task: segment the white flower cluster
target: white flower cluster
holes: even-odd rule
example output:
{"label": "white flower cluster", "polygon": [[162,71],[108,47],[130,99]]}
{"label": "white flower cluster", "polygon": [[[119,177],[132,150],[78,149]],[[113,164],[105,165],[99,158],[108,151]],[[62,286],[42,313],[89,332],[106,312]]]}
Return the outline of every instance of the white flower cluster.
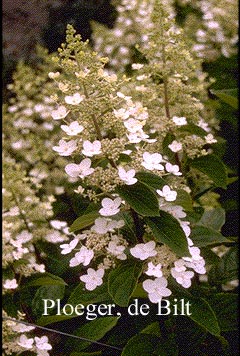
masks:
{"label": "white flower cluster", "polygon": [[47,352],[52,349],[52,347],[49,343],[48,341],[48,337],[46,336],[39,337],[29,338],[24,334],[22,334],[19,338],[17,342],[17,344],[23,348],[24,349],[38,353],[37,354],[37,356],[48,356],[51,355]]}

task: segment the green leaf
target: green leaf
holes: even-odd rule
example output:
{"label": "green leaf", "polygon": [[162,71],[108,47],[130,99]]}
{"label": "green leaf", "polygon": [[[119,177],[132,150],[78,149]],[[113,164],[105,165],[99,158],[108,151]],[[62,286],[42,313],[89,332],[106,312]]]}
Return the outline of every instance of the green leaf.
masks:
{"label": "green leaf", "polygon": [[80,317],[78,316],[80,315],[74,314],[70,315],[55,315],[41,316],[37,321],[37,325],[42,326],[44,326],[58,322],[60,322],[71,319],[76,317]]}
{"label": "green leaf", "polygon": [[143,172],[139,172],[135,175],[137,179],[141,182],[145,184],[151,188],[156,189],[162,189],[163,186],[167,184],[165,180],[155,174],[148,172],[141,171]]}
{"label": "green leaf", "polygon": [[227,171],[225,166],[221,160],[215,155],[211,154],[211,155],[202,156],[194,159],[194,160],[189,161],[190,166],[197,169],[208,176],[215,184],[218,188],[219,187],[226,189],[227,185]]}
{"label": "green leaf", "polygon": [[201,298],[196,298],[192,297],[189,301],[191,305],[190,306],[190,312],[192,313],[189,317],[202,327],[213,335],[218,336],[220,336],[220,328],[218,322],[217,317],[215,313],[209,304],[205,299]]}
{"label": "green leaf", "polygon": [[180,257],[185,256],[190,256],[189,253],[187,241],[185,234],[182,229],[178,221],[170,214],[164,211],[160,211],[160,217],[150,217],[144,219],[147,224],[151,229],[157,241],[167,244],[172,250],[174,252]]}
{"label": "green leaf", "polygon": [[198,126],[193,124],[186,124],[188,125],[184,125],[178,128],[178,131],[185,132],[203,137],[207,135],[207,132],[205,130]]}
{"label": "green leaf", "polygon": [[159,207],[158,200],[155,194],[144,184],[138,181],[135,185],[125,186],[118,187],[116,191],[120,196],[123,199],[139,214],[145,216],[159,216]]}
{"label": "green leaf", "polygon": [[161,335],[160,327],[159,326],[159,322],[155,321],[157,322],[154,322],[148,325],[142,330],[141,329],[141,333],[146,334],[154,335],[158,337],[162,336]]}
{"label": "green leaf", "polygon": [[190,194],[185,191],[186,190],[181,189],[179,190],[177,190],[177,197],[174,203],[175,205],[179,205],[183,207],[184,210],[189,211],[193,211],[193,207],[192,200]]}
{"label": "green leaf", "polygon": [[89,305],[87,304],[99,303],[108,301],[112,300],[108,292],[107,284],[103,284],[94,290],[90,292],[86,291],[84,285],[85,284],[81,282],[73,291],[70,296],[67,303],[72,305],[74,306],[78,304]]}
{"label": "green leaf", "polygon": [[108,287],[109,293],[113,299],[118,305],[123,307],[128,305],[129,300],[135,289],[140,275],[142,271],[142,264],[139,263],[139,261],[132,260],[128,260],[121,263],[120,265],[110,272],[108,280]]}
{"label": "green leaf", "polygon": [[[97,341],[99,340],[109,331],[117,324],[118,318],[119,317],[114,317],[106,316],[108,317],[97,318],[85,324],[79,328],[73,334],[83,338],[87,338],[93,341]],[[76,351],[80,351],[86,348],[90,345],[91,345],[91,342],[87,341],[75,340],[69,340],[66,346]]]}
{"label": "green leaf", "polygon": [[78,230],[80,230],[89,226],[93,224],[95,220],[95,219],[99,217],[99,212],[97,211],[92,211],[79,217],[73,222],[69,229],[70,232],[74,232]]}
{"label": "green leaf", "polygon": [[222,227],[225,223],[225,211],[223,208],[219,207],[217,207],[217,208],[209,210],[206,210],[203,214],[201,218],[198,222],[197,225],[203,225],[212,229],[220,231]]}
{"label": "green leaf", "polygon": [[40,316],[43,314],[44,310],[44,304],[43,299],[49,299],[54,300],[59,299],[61,300],[64,296],[65,289],[65,285],[50,285],[46,286],[41,286],[37,291],[32,301],[32,310],[35,315]]}
{"label": "green leaf", "polygon": [[189,302],[189,310],[191,315],[186,315],[204,329],[213,335],[218,336],[220,335],[220,328],[215,313],[211,307],[206,300],[200,297],[196,297],[192,296],[190,292],[181,286],[171,277],[169,280],[169,287],[173,292],[174,294],[178,296],[177,307],[181,313],[181,304],[180,302],[182,298],[185,303]]}
{"label": "green leaf", "polygon": [[209,282],[215,284],[223,284],[229,281],[233,280],[238,279],[238,250],[236,246],[231,248],[223,255],[218,264],[212,267],[208,274],[209,278]]}
{"label": "green leaf", "polygon": [[238,108],[238,90],[237,88],[235,89],[231,89],[215,90],[211,90],[211,93],[215,95],[224,102],[231,106],[232,107],[237,110]]}
{"label": "green leaf", "polygon": [[152,356],[156,355],[161,356],[167,356],[167,354],[164,350],[160,350],[160,339],[155,336],[144,334],[138,334],[133,337],[129,340],[127,344],[124,348],[122,353],[121,356]]}
{"label": "green leaf", "polygon": [[193,226],[190,237],[193,241],[195,246],[202,247],[210,245],[232,242],[229,240],[220,233],[211,228],[205,226],[201,226],[199,225],[194,227]]}
{"label": "green leaf", "polygon": [[219,293],[214,295],[209,298],[209,303],[216,314],[221,331],[224,332],[233,330],[237,330],[239,325],[238,322],[239,322],[238,303],[238,295],[233,293]]}
{"label": "green leaf", "polygon": [[117,219],[122,220],[123,220],[125,224],[120,230],[124,237],[129,241],[133,243],[137,243],[137,236],[136,229],[135,227],[133,218],[130,212],[126,211],[121,211],[116,215]]}
{"label": "green leaf", "polygon": [[25,286],[35,286],[54,285],[67,285],[67,283],[61,278],[55,275],[45,272],[47,273],[40,273],[36,274],[32,277],[30,277],[30,281],[25,284]]}

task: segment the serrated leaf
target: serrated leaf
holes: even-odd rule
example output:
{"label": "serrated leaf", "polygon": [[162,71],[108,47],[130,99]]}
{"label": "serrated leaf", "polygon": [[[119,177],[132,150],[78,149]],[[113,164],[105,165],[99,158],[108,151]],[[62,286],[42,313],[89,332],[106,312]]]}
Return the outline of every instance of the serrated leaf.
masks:
{"label": "serrated leaf", "polygon": [[235,89],[231,89],[215,90],[211,90],[211,92],[224,102],[231,106],[232,107],[237,110],[238,108],[238,90],[237,88]]}
{"label": "serrated leaf", "polygon": [[36,274],[32,277],[30,277],[30,281],[29,281],[24,285],[27,286],[35,286],[54,285],[67,285],[67,283],[61,278],[55,275],[45,272],[47,273],[42,273]]}
{"label": "serrated leaf", "polygon": [[225,223],[225,211],[223,208],[219,207],[217,207],[217,208],[209,210],[206,210],[203,214],[201,218],[197,223],[197,225],[203,225],[213,229],[216,230],[220,231],[222,227]]}
{"label": "serrated leaf", "polygon": [[178,221],[170,214],[164,211],[160,211],[160,217],[150,217],[144,219],[147,224],[151,229],[153,233],[156,240],[169,246],[177,255],[181,257],[185,256],[189,256],[189,253],[187,241],[185,234],[182,229]]}
{"label": "serrated leaf", "polygon": [[226,189],[227,185],[227,171],[225,166],[221,160],[215,155],[211,154],[211,155],[202,156],[189,161],[190,166],[197,169],[208,176],[214,183],[216,187],[220,187]]}
{"label": "serrated leaf", "polygon": [[70,232],[74,232],[78,230],[80,230],[87,227],[91,225],[96,221],[94,220],[100,216],[98,211],[92,211],[79,217],[73,222],[69,229]]}
{"label": "serrated leaf", "polygon": [[202,247],[210,245],[232,242],[229,240],[225,237],[219,232],[212,229],[208,227],[198,225],[194,227],[193,226],[190,237],[193,241],[195,246]]}
{"label": "serrated leaf", "polygon": [[118,187],[116,191],[120,196],[123,199],[139,214],[143,216],[159,216],[159,207],[158,200],[156,196],[151,189],[141,182],[137,182],[136,184],[128,186],[124,186]]}
{"label": "serrated leaf", "polygon": [[137,179],[141,182],[154,189],[162,189],[163,186],[166,185],[166,181],[162,178],[158,176],[155,174],[148,172],[146,172],[142,171],[144,172],[139,172],[135,175]]}
{"label": "serrated leaf", "polygon": [[[106,316],[107,317],[97,318],[87,323],[82,326],[75,331],[74,334],[80,337],[89,339],[93,341],[97,341],[99,340],[109,331],[116,325],[118,321],[118,317]],[[89,341],[73,340],[69,340],[66,346],[76,351],[80,351],[88,347],[92,343]]]}
{"label": "serrated leaf", "polygon": [[121,356],[147,356],[154,355],[163,356],[167,356],[167,353],[163,350],[159,349],[161,348],[160,343],[160,339],[155,336],[144,334],[138,334],[133,337],[129,340],[127,344],[124,348],[122,353]]}
{"label": "serrated leaf", "polygon": [[128,260],[123,262],[117,267],[109,273],[108,282],[108,290],[113,299],[118,305],[123,307],[128,305],[129,300],[135,289],[137,285],[138,279],[142,271],[142,264],[137,261]]}

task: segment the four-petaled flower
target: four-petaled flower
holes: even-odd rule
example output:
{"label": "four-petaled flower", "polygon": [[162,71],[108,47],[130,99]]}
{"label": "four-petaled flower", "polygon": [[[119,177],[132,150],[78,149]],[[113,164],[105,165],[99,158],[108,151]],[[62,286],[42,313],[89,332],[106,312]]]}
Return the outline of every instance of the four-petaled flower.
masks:
{"label": "four-petaled flower", "polygon": [[129,132],[133,133],[137,133],[137,132],[142,130],[143,125],[144,124],[139,121],[132,118],[128,119],[128,120],[124,122],[124,126],[126,127]]}
{"label": "four-petaled flower", "polygon": [[55,146],[54,145],[53,150],[59,153],[59,155],[64,156],[69,156],[76,150],[77,146],[77,142],[76,140],[72,140],[67,142],[63,140],[60,140],[59,142],[59,146]]}
{"label": "four-petaled flower", "polygon": [[95,289],[96,287],[101,285],[103,282],[102,277],[103,279],[104,273],[104,269],[101,268],[96,271],[94,269],[90,268],[87,269],[87,274],[85,275],[80,276],[80,280],[84,282],[85,284],[86,289],[91,291]]}
{"label": "four-petaled flower", "polygon": [[71,251],[75,248],[79,241],[76,237],[74,240],[73,240],[68,244],[64,244],[60,245],[60,248],[62,248],[61,254],[67,254],[71,252],[73,252]]}
{"label": "four-petaled flower", "polygon": [[191,271],[187,271],[186,269],[186,267],[184,271],[178,271],[174,268],[172,268],[171,271],[171,275],[175,278],[177,282],[183,286],[185,288],[189,288],[191,285],[191,278],[193,278],[194,274],[195,273]]}
{"label": "four-petaled flower", "polygon": [[181,117],[173,116],[172,120],[173,120],[174,123],[178,126],[186,125],[187,123],[187,121],[185,117]]}
{"label": "four-petaled flower", "polygon": [[155,265],[151,262],[149,262],[148,265],[148,270],[144,273],[148,275],[148,276],[161,277],[162,277],[163,274],[161,269],[162,265],[160,264]]}
{"label": "four-petaled flower", "polygon": [[59,106],[57,110],[53,110],[51,114],[52,118],[55,120],[59,120],[65,118],[69,112],[70,111],[67,111],[66,107],[62,105],[60,106]]}
{"label": "four-petaled flower", "polygon": [[16,279],[15,278],[11,280],[10,279],[6,279],[3,285],[4,288],[7,289],[16,289],[18,286]]}
{"label": "four-petaled flower", "polygon": [[118,245],[118,242],[114,241],[110,241],[107,248],[106,249],[107,251],[118,259],[122,260],[126,260],[127,258],[126,254],[122,252],[125,250],[125,246],[121,245]]}
{"label": "four-petaled flower", "polygon": [[120,210],[120,206],[122,201],[120,197],[118,197],[113,200],[109,198],[104,198],[101,203],[102,203],[102,207],[99,211],[99,213],[103,216],[111,216],[117,214]]}
{"label": "four-petaled flower", "polygon": [[76,105],[77,105],[84,100],[85,96],[83,95],[78,94],[80,93],[75,93],[75,94],[67,96],[65,96],[65,101],[67,104]]}
{"label": "four-petaled flower", "polygon": [[157,253],[157,251],[155,249],[156,244],[154,241],[150,241],[144,244],[145,243],[142,243],[138,244],[134,247],[130,249],[130,253],[135,257],[141,259],[139,260],[144,260],[148,258],[148,257],[152,257],[156,255]]}
{"label": "four-petaled flower", "polygon": [[23,334],[22,334],[19,339],[17,343],[18,345],[22,346],[22,347],[27,349],[31,349],[33,346],[34,339],[32,338],[27,338],[27,336]]}
{"label": "four-petaled flower", "polygon": [[121,180],[122,180],[128,185],[132,185],[136,183],[137,182],[137,178],[134,178],[135,174],[136,173],[134,169],[131,169],[127,171],[122,167],[119,167],[118,169],[118,173]]}
{"label": "four-petaled flower", "polygon": [[91,230],[94,231],[99,234],[104,234],[110,231],[111,232],[113,232],[115,228],[120,228],[124,226],[124,222],[123,220],[115,221],[117,220],[112,220],[108,218],[104,218],[100,217],[95,220],[95,224],[91,227]]}
{"label": "four-petaled flower", "polygon": [[94,252],[86,247],[84,246],[82,246],[79,252],[76,253],[74,257],[70,260],[70,267],[74,267],[80,264],[83,264],[83,266],[87,266],[91,261],[94,256]]}
{"label": "four-petaled flower", "polygon": [[40,337],[36,337],[34,338],[36,345],[36,347],[41,350],[51,350],[52,348],[52,347],[48,342],[48,337],[46,336],[41,336],[43,337],[38,338]]}
{"label": "four-petaled flower", "polygon": [[162,170],[165,168],[159,163],[162,162],[162,155],[158,153],[155,153],[151,154],[148,152],[144,152],[143,155],[143,162],[141,163],[146,169],[151,170],[151,171],[155,169],[156,170]]}
{"label": "four-petaled flower", "polygon": [[177,192],[173,190],[172,191],[168,185],[164,185],[162,189],[163,190],[156,190],[157,193],[167,201],[175,201],[177,196]]}
{"label": "four-petaled flower", "polygon": [[91,168],[91,160],[88,158],[87,158],[83,160],[78,164],[73,164],[75,163],[68,164],[65,168],[66,173],[71,177],[79,177],[83,179],[85,177],[93,173],[94,172],[94,168]]}
{"label": "four-petaled flower", "polygon": [[150,300],[152,303],[156,303],[161,302],[162,297],[166,297],[171,295],[171,290],[165,287],[167,287],[167,281],[165,277],[159,277],[161,278],[157,278],[154,280],[148,279],[143,282],[143,288],[148,294],[148,296]]}
{"label": "four-petaled flower", "polygon": [[82,125],[78,125],[80,124],[76,121],[72,121],[74,122],[71,122],[69,126],[67,125],[61,125],[61,129],[67,133],[67,135],[72,136],[76,135],[82,132],[84,129]]}
{"label": "four-petaled flower", "polygon": [[82,153],[86,156],[91,157],[95,155],[100,154],[102,152],[101,149],[101,142],[97,140],[92,143],[89,141],[87,140],[83,142],[83,148]]}
{"label": "four-petaled flower", "polygon": [[170,144],[168,146],[171,151],[176,153],[177,152],[181,151],[182,149],[182,144],[179,142],[175,140]]}
{"label": "four-petaled flower", "polygon": [[179,171],[179,166],[177,165],[172,165],[172,164],[168,162],[169,163],[166,163],[165,167],[166,171],[173,174],[174,175],[179,176],[183,174],[180,172]]}

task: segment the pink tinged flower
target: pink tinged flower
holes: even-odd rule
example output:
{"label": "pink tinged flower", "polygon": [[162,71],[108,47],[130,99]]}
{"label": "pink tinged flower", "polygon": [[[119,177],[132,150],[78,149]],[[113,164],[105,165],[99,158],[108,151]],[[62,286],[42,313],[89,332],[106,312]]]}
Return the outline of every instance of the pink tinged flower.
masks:
{"label": "pink tinged flower", "polygon": [[178,126],[182,126],[187,124],[187,121],[185,117],[181,117],[173,116],[172,120],[173,120],[174,123]]}
{"label": "pink tinged flower", "polygon": [[33,346],[34,339],[32,338],[27,338],[27,336],[23,334],[22,334],[19,339],[17,343],[18,345],[22,346],[22,347],[27,349],[31,349]]}
{"label": "pink tinged flower", "polygon": [[64,255],[69,253],[72,252],[72,251],[77,245],[79,241],[76,237],[74,240],[73,240],[68,244],[64,244],[60,245],[61,250],[62,248],[61,254],[65,254]]}
{"label": "pink tinged flower", "polygon": [[174,175],[179,176],[183,174],[180,172],[179,171],[179,166],[177,165],[172,165],[172,164],[168,162],[169,163],[166,163],[165,167],[166,171],[173,174]]}
{"label": "pink tinged flower", "polygon": [[137,132],[142,130],[143,124],[139,121],[132,118],[128,119],[128,120],[124,122],[124,125],[130,133],[137,133]]}
{"label": "pink tinged flower", "polygon": [[127,171],[122,167],[119,167],[118,169],[118,173],[121,180],[122,180],[128,185],[132,185],[136,183],[138,179],[134,178],[135,174],[136,173],[134,169],[131,169]]}
{"label": "pink tinged flower", "polygon": [[77,105],[83,101],[85,97],[84,95],[80,95],[79,93],[75,93],[75,94],[67,96],[65,96],[65,102],[68,104],[73,105]]}
{"label": "pink tinged flower", "polygon": [[3,287],[6,289],[16,289],[18,286],[16,279],[11,279],[13,280],[8,279],[7,278],[3,284]]}
{"label": "pink tinged flower", "polygon": [[40,337],[36,337],[34,338],[36,345],[36,347],[40,350],[51,350],[52,348],[52,347],[48,342],[48,337],[46,336],[41,336],[43,337],[38,338]]}
{"label": "pink tinged flower", "polygon": [[54,145],[53,150],[59,153],[59,155],[64,156],[69,156],[76,150],[77,146],[77,142],[76,140],[72,140],[67,142],[63,140],[60,140],[59,142],[59,146],[55,146]]}
{"label": "pink tinged flower", "polygon": [[171,151],[176,153],[177,152],[181,151],[182,149],[182,144],[179,142],[175,140],[170,144],[168,146]]}
{"label": "pink tinged flower", "polygon": [[107,248],[106,249],[107,251],[118,259],[122,260],[126,260],[127,258],[126,254],[123,253],[124,249],[125,251],[125,246],[121,245],[118,245],[117,242],[113,241],[110,241]]}
{"label": "pink tinged flower", "polygon": [[85,287],[86,289],[91,291],[95,289],[96,287],[101,285],[103,282],[102,277],[103,279],[104,273],[104,269],[101,268],[96,271],[94,269],[90,268],[87,269],[87,274],[85,275],[80,276],[80,280],[84,282],[85,283]]}
{"label": "pink tinged flower", "polygon": [[150,257],[152,257],[156,255],[157,253],[156,249],[155,251],[156,243],[153,241],[148,241],[150,242],[138,244],[134,247],[130,249],[130,253],[136,258],[139,258],[140,260],[144,260]]}
{"label": "pink tinged flower", "polygon": [[145,134],[143,130],[140,130],[136,132],[135,133],[131,132],[128,134],[127,135],[128,139],[130,143],[138,143],[142,141],[147,141],[147,140],[149,136],[146,134]]}
{"label": "pink tinged flower", "polygon": [[177,269],[173,268],[171,270],[171,275],[175,278],[177,282],[185,288],[189,288],[191,285],[191,278],[193,278],[194,274],[194,272],[190,271],[177,271],[175,270]]}
{"label": "pink tinged flower", "polygon": [[95,219],[95,224],[91,227],[91,231],[92,230],[99,234],[104,234],[110,231],[111,232],[113,232],[116,228],[120,228],[124,226],[124,222],[123,220],[115,221],[117,220],[112,220],[108,218],[100,218],[102,217]]}
{"label": "pink tinged flower", "polygon": [[152,303],[156,303],[161,302],[162,297],[166,297],[171,295],[172,291],[167,288],[167,281],[165,277],[159,277],[161,278],[157,278],[154,280],[148,279],[143,282],[143,288],[148,294],[148,296],[150,300]]}
{"label": "pink tinged flower", "polygon": [[53,110],[51,114],[52,118],[55,120],[59,120],[64,118],[68,115],[69,111],[67,111],[66,107],[61,105],[62,106],[59,106],[57,110]]}
{"label": "pink tinged flower", "polygon": [[144,152],[143,155],[143,162],[141,163],[146,169],[151,170],[151,171],[155,169],[156,170],[162,170],[165,168],[159,163],[162,162],[162,155],[158,153],[155,153],[151,154],[148,152]]}
{"label": "pink tinged flower", "polygon": [[99,211],[99,213],[103,216],[109,216],[116,215],[120,210],[120,206],[122,201],[120,197],[118,197],[113,200],[109,198],[104,198],[101,203],[102,203],[102,207]]}
{"label": "pink tinged flower", "polygon": [[156,190],[157,193],[167,201],[175,201],[177,196],[177,192],[170,189],[171,188],[167,185],[164,185],[162,189],[163,190]]}
{"label": "pink tinged flower", "polygon": [[84,246],[82,246],[80,250],[80,251],[75,254],[75,257],[70,260],[70,267],[74,267],[80,264],[83,264],[83,266],[87,266],[90,263],[94,256],[94,252],[92,250],[88,249]]}
{"label": "pink tinged flower", "polygon": [[183,229],[184,232],[187,238],[190,236],[191,232],[191,228],[189,226],[190,222],[186,221],[179,221],[182,229]]}
{"label": "pink tinged flower", "polygon": [[65,132],[68,134],[66,135],[72,136],[76,135],[80,133],[84,130],[84,127],[77,122],[78,121],[75,121],[71,122],[69,126],[67,125],[61,125],[61,129]]}
{"label": "pink tinged flower", "polygon": [[117,110],[114,109],[113,112],[116,118],[124,120],[128,119],[128,118],[130,115],[129,111],[125,110],[127,109],[121,108]]}
{"label": "pink tinged flower", "polygon": [[145,273],[149,276],[160,277],[162,277],[162,271],[161,269],[162,265],[160,264],[155,265],[151,262],[149,262],[148,265],[148,269]]}
{"label": "pink tinged flower", "polygon": [[65,172],[71,177],[75,177],[73,178],[79,177],[83,179],[85,177],[93,173],[94,172],[94,168],[91,168],[91,161],[89,158],[85,158],[87,159],[82,160],[80,164],[73,164],[75,163],[68,164],[65,168]]}
{"label": "pink tinged flower", "polygon": [[162,205],[161,204],[160,209],[170,213],[173,216],[177,219],[180,219],[186,217],[186,213],[183,211],[183,207],[182,206],[174,205],[176,206],[169,205],[165,204],[167,205]]}
{"label": "pink tinged flower", "polygon": [[83,148],[82,153],[86,156],[91,157],[95,155],[100,154],[102,152],[101,149],[101,142],[96,140],[92,143],[89,141],[87,140],[83,142]]}
{"label": "pink tinged flower", "polygon": [[204,137],[206,142],[206,143],[211,144],[218,142],[217,141],[211,133],[208,134],[208,135]]}

